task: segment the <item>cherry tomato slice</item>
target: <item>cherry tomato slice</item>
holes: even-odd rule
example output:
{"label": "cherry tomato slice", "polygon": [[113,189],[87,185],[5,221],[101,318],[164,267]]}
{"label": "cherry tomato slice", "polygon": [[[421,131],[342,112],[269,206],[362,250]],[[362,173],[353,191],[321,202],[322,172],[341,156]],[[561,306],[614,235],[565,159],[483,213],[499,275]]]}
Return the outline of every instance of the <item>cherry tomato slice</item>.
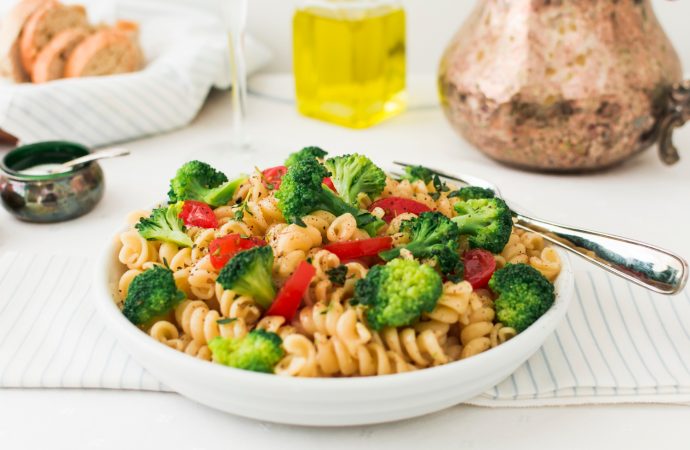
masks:
{"label": "cherry tomato slice", "polygon": [[393,245],[393,239],[388,235],[383,237],[377,237],[346,242],[338,242],[329,244],[323,247],[326,250],[337,255],[342,260],[349,260],[361,258],[369,256],[377,256],[380,252],[391,249]]}
{"label": "cherry tomato slice", "polygon": [[334,192],[337,193],[337,191],[333,182],[331,178],[327,177],[326,176],[323,180],[323,184],[324,184],[330,189]]}
{"label": "cherry tomato slice", "polygon": [[263,181],[264,186],[270,189],[278,189],[282,181],[282,177],[286,174],[288,170],[286,166],[278,166],[269,168],[262,171]]}
{"label": "cherry tomato slice", "polygon": [[485,288],[496,269],[496,261],[492,253],[482,249],[474,249],[465,253],[463,257],[464,267],[464,279],[470,283],[474,289]]}
{"label": "cherry tomato slice", "polygon": [[424,212],[432,211],[429,207],[422,203],[409,199],[398,197],[387,197],[376,201],[371,204],[368,209],[371,212],[374,208],[378,207],[382,208],[385,212],[383,219],[386,223],[390,223],[395,217],[403,213],[411,213],[418,215]]}
{"label": "cherry tomato slice", "polygon": [[187,200],[184,204],[179,216],[183,221],[186,226],[194,226],[204,228],[218,228],[218,221],[212,208],[208,205],[202,202]]}
{"label": "cherry tomato slice", "polygon": [[288,322],[292,320],[297,311],[313,277],[316,273],[316,269],[310,264],[303,260],[295,271],[286,282],[265,314],[267,316],[283,316]]}
{"label": "cherry tomato slice", "polygon": [[234,233],[213,240],[209,245],[209,252],[211,263],[215,269],[220,269],[225,266],[230,259],[236,254],[242,251],[258,246],[263,246],[267,243],[259,238],[254,237],[244,238],[240,234]]}

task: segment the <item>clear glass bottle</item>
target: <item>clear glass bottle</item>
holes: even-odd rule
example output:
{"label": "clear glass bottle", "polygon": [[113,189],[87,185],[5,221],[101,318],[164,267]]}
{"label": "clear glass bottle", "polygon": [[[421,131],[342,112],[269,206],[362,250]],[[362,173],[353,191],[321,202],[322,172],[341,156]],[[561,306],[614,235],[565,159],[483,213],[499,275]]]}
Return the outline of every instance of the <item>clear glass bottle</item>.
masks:
{"label": "clear glass bottle", "polygon": [[298,109],[302,114],[352,128],[367,128],[401,112],[406,108],[405,77],[405,14],[399,0],[305,0],[300,2],[293,21],[293,59]]}

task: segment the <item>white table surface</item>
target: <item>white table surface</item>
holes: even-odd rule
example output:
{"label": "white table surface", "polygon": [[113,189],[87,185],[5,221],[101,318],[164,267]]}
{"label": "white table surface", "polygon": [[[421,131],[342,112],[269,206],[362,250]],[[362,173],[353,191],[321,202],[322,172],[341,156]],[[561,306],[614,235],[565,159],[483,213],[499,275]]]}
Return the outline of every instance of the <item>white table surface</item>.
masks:
{"label": "white table surface", "polygon": [[[263,166],[279,164],[287,153],[306,145],[318,145],[335,153],[363,151],[383,163],[394,158],[441,167],[448,161],[464,162],[467,171],[494,181],[507,195],[544,218],[622,234],[674,249],[685,257],[690,256],[690,239],[687,231],[690,220],[690,127],[676,133],[676,142],[685,158],[675,167],[663,167],[652,150],[611,172],[579,176],[559,176],[518,172],[489,161],[456,136],[436,107],[417,108],[378,127],[363,131],[352,131],[300,117],[289,103],[251,96],[247,127],[261,154],[244,156],[221,150],[219,145],[230,132],[229,94],[214,92],[194,124],[180,131],[131,143],[132,156],[102,163],[107,177],[107,194],[94,212],[78,220],[55,225],[37,225],[17,222],[5,212],[0,212],[0,250],[93,255],[123,221],[127,211],[154,203],[167,193],[167,183],[176,168],[191,157],[205,157],[228,173],[243,170],[248,163]],[[513,448],[689,448],[690,407],[647,405],[620,405],[553,408],[497,409],[459,406],[429,416],[388,425],[342,429],[312,429],[262,423],[220,413],[176,395],[125,391],[39,390],[0,390],[0,449],[131,449],[148,448],[213,449],[226,447],[295,449],[314,448],[459,448],[475,449],[508,447]],[[255,89],[289,97],[284,77],[266,76],[254,80]],[[429,82],[421,96],[430,96],[434,86]]]}

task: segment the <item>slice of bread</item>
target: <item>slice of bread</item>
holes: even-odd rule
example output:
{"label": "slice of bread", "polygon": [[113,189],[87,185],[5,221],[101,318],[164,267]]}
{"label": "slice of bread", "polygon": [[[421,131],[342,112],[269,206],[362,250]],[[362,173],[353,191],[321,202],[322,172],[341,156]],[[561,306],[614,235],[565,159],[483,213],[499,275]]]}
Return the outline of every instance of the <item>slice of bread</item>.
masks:
{"label": "slice of bread", "polygon": [[67,60],[76,46],[82,42],[91,33],[87,30],[82,28],[71,28],[61,32],[52,39],[49,43],[38,55],[35,60],[32,75],[32,81],[35,83],[43,83],[64,77],[65,67]]}
{"label": "slice of bread", "polygon": [[13,145],[17,144],[18,140],[17,138],[5,132],[1,129],[0,130],[0,142],[8,143],[9,144]]}
{"label": "slice of bread", "polygon": [[29,81],[29,77],[22,65],[19,47],[19,39],[22,30],[26,22],[33,13],[46,4],[50,0],[22,0],[16,4],[2,20],[0,23],[0,75],[10,78],[17,82],[24,82]]}
{"label": "slice of bread", "polygon": [[32,76],[34,63],[38,55],[58,33],[71,28],[89,29],[86,12],[82,5],[64,5],[55,0],[51,0],[33,13],[24,26],[19,42],[19,47],[22,63],[26,72]]}
{"label": "slice of bread", "polygon": [[126,73],[136,71],[141,67],[143,57],[137,41],[138,33],[138,26],[134,23],[120,20],[115,27],[98,31],[85,39],[77,46],[69,57],[65,69],[65,78],[108,75]]}

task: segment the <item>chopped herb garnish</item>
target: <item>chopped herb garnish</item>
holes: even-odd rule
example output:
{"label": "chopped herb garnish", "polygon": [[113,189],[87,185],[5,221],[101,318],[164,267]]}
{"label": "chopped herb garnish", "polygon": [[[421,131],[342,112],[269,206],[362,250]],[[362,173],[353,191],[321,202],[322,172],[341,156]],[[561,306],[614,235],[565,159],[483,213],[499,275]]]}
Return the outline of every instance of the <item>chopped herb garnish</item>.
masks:
{"label": "chopped herb garnish", "polygon": [[448,192],[450,189],[445,182],[441,180],[438,174],[434,174],[433,179],[433,185],[437,192]]}
{"label": "chopped herb garnish", "polygon": [[234,216],[235,220],[240,221],[242,221],[245,213],[252,215],[251,211],[248,210],[247,205],[249,198],[249,193],[246,198],[243,200],[238,209],[234,212]]}
{"label": "chopped herb garnish", "polygon": [[231,323],[237,320],[237,318],[221,318],[223,319],[218,319],[216,322],[217,324],[222,325]]}
{"label": "chopped herb garnish", "polygon": [[341,264],[334,268],[327,270],[326,273],[328,276],[330,281],[335,285],[341,286],[345,284],[346,279],[348,270],[347,266]]}

